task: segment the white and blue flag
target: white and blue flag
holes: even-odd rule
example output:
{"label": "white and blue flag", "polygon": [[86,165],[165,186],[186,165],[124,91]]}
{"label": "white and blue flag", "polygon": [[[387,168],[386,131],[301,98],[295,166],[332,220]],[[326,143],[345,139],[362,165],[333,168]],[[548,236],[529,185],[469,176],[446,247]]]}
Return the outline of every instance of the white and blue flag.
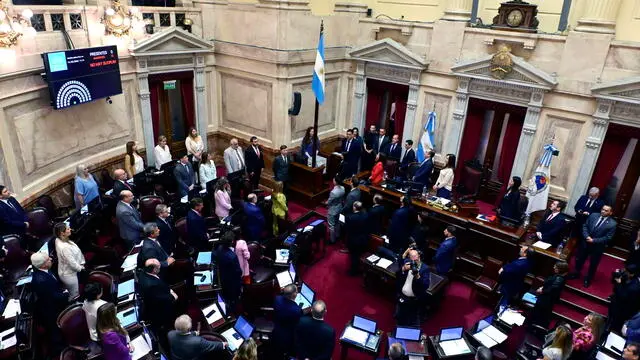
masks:
{"label": "white and blue flag", "polygon": [[325,73],[324,50],[324,36],[322,32],[321,32],[317,49],[312,84],[312,89],[314,93],[319,104],[323,104],[325,97]]}
{"label": "white and blue flag", "polygon": [[558,149],[551,144],[544,145],[544,152],[534,173],[530,181],[526,194],[529,201],[525,214],[528,215],[535,211],[544,210],[547,208],[548,197],[550,188],[550,167],[553,154]]}
{"label": "white and blue flag", "polygon": [[436,119],[437,117],[435,111],[430,111],[428,115],[427,121],[425,125],[423,134],[418,144],[417,159],[420,163],[425,160],[425,151],[430,151],[435,149],[434,138],[434,134],[436,127]]}

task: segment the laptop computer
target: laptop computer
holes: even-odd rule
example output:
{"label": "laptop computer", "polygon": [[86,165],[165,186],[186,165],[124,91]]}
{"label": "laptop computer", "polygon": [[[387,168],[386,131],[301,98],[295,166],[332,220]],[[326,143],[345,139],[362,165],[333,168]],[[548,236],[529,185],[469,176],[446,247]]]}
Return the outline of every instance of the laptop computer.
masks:
{"label": "laptop computer", "polygon": [[296,276],[296,271],[293,265],[294,264],[290,264],[289,269],[286,271],[281,272],[276,274],[276,275],[280,288],[284,288],[286,286],[295,282]]}
{"label": "laptop computer", "polygon": [[347,325],[340,339],[374,350],[375,350],[379,342],[380,336],[376,334],[377,328],[377,323],[374,321],[360,316],[354,315],[353,319],[350,325]]}
{"label": "laptop computer", "polygon": [[451,328],[445,328],[441,329],[438,344],[446,356],[451,356],[472,353],[462,336],[463,332],[463,327],[453,327]]}
{"label": "laptop computer", "polygon": [[219,295],[218,293],[217,298],[218,305],[221,311],[223,316],[225,316],[227,315],[226,310],[226,304],[220,294]]}
{"label": "laptop computer", "polygon": [[239,316],[236,322],[233,327],[227,330],[221,334],[225,339],[228,343],[228,348],[231,352],[235,352],[243,342],[249,338],[253,332],[254,328],[243,316]]}
{"label": "laptop computer", "polygon": [[303,310],[310,308],[313,302],[315,297],[315,293],[306,283],[302,282],[300,291],[297,295],[295,301]]}
{"label": "laptop computer", "polygon": [[118,301],[121,301],[128,300],[130,297],[134,292],[135,288],[135,284],[134,279],[131,279],[126,281],[119,284],[118,283],[117,293]]}
{"label": "laptop computer", "polygon": [[117,317],[120,322],[121,326],[125,328],[134,324],[138,322],[138,310],[137,306],[136,306],[131,307],[131,308],[120,311],[117,313]]}
{"label": "laptop computer", "polygon": [[400,343],[404,349],[406,354],[411,355],[423,356],[426,351],[423,344],[420,342],[421,338],[421,329],[416,327],[397,327],[394,332],[393,337],[389,337],[389,346],[394,343]]}
{"label": "laptop computer", "polygon": [[534,294],[530,292],[527,292],[523,295],[522,300],[530,304],[536,304],[537,300],[537,296]]}
{"label": "laptop computer", "polygon": [[498,329],[492,325],[494,318],[493,314],[492,315],[480,320],[472,330],[473,337],[477,340],[484,346],[488,348],[491,348],[505,341],[508,336]]}

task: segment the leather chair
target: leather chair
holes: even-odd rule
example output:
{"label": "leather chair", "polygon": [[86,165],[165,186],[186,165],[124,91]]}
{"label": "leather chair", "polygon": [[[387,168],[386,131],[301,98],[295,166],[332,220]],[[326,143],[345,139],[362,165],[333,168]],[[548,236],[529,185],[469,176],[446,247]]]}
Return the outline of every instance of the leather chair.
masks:
{"label": "leather chair", "polygon": [[73,348],[69,347],[68,347],[63,350],[59,356],[59,360],[84,360],[87,358],[85,354]]}
{"label": "leather chair", "polygon": [[37,207],[27,212],[27,216],[29,224],[29,228],[27,230],[27,234],[28,242],[27,244],[28,250],[37,251],[41,248],[44,243],[54,238],[53,231],[53,223],[45,208]]}
{"label": "leather chair", "polygon": [[490,306],[494,306],[497,299],[497,294],[495,291],[498,285],[499,269],[503,266],[503,262],[489,256],[484,263],[482,275],[474,280],[474,289],[478,300]]}
{"label": "leather chair", "polygon": [[73,304],[67,308],[58,316],[57,323],[67,344],[72,348],[84,352],[87,356],[87,360],[101,356],[101,350],[98,345],[90,340],[89,330],[87,326],[85,313],[82,308],[82,304]]}
{"label": "leather chair", "polygon": [[52,199],[49,195],[42,195],[37,199],[36,203],[37,207],[41,207],[45,209],[49,215],[51,219],[54,219],[54,221],[59,222],[63,221],[70,216],[70,213],[73,208],[68,206],[66,207],[56,207]]}
{"label": "leather chair", "polygon": [[398,166],[398,160],[386,159],[384,165],[383,163],[383,168],[386,173],[388,178],[395,178],[397,172]]}
{"label": "leather chair", "polygon": [[18,279],[23,276],[30,263],[30,256],[29,252],[23,249],[20,244],[20,238],[15,235],[5,235],[3,237],[4,245],[6,249],[6,255],[4,259],[4,267],[6,272],[4,281],[5,285],[17,283]]}
{"label": "leather chair", "polygon": [[420,167],[421,164],[418,162],[412,162],[414,163],[410,163],[407,169],[407,174],[409,179],[412,179],[415,175],[415,174]]}
{"label": "leather chair", "polygon": [[110,171],[105,168],[100,171],[100,179],[101,177],[100,186],[100,191],[101,189],[103,193],[109,190],[112,190],[114,185],[114,180],[111,176]]}
{"label": "leather chair", "polygon": [[116,293],[116,285],[112,275],[106,272],[102,271],[92,271],[88,276],[87,283],[94,282],[100,284],[102,288],[102,300],[109,302],[117,302]]}
{"label": "leather chair", "polygon": [[483,177],[483,173],[482,168],[478,168],[467,163],[465,163],[463,168],[461,172],[460,180],[456,188],[458,196],[458,200],[465,198],[471,198],[475,199],[478,194]]}
{"label": "leather chair", "polygon": [[139,206],[141,218],[144,223],[154,221],[156,217],[156,213],[155,210],[157,205],[165,203],[162,197],[153,195],[148,195],[140,198],[139,201]]}
{"label": "leather chair", "polygon": [[248,261],[252,277],[252,281],[256,283],[262,283],[273,278],[275,275],[275,270],[271,267],[273,263],[273,260],[263,255],[264,247],[257,242],[251,242],[247,244],[250,255],[250,257]]}
{"label": "leather chair", "polygon": [[262,313],[262,308],[272,306],[278,291],[275,280],[265,281],[266,282],[248,284],[244,285],[244,290],[241,297],[242,308],[244,312],[248,314],[250,318],[254,318]]}

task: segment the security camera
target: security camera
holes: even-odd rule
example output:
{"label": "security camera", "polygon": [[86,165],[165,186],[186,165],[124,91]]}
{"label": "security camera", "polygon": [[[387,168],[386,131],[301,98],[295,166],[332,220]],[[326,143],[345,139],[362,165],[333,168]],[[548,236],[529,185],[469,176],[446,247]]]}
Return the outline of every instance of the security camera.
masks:
{"label": "security camera", "polygon": [[106,99],[105,99],[108,104],[112,104],[113,101],[112,101],[111,97],[106,97]]}

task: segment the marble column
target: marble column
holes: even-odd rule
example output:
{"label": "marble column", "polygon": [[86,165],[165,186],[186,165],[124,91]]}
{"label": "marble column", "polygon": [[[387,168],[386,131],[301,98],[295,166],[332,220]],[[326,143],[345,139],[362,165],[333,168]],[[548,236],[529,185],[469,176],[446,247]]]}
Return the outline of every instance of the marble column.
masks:
{"label": "marble column", "polygon": [[471,19],[473,3],[473,0],[447,0],[442,20],[467,22]]}
{"label": "marble column", "polygon": [[591,133],[585,142],[585,148],[583,157],[571,195],[566,211],[569,215],[574,215],[573,207],[577,201],[582,195],[586,194],[588,186],[592,177],[593,173],[607,130],[609,122],[609,116],[614,104],[611,100],[598,100],[597,110],[593,115],[593,125]]}
{"label": "marble column", "polygon": [[525,172],[537,128],[538,123],[540,116],[544,94],[543,90],[536,89],[532,93],[528,106],[514,161],[511,176],[518,176],[524,179]]}
{"label": "marble column", "polygon": [[407,106],[404,120],[404,124],[402,137],[401,142],[404,143],[404,141],[411,139],[415,141],[417,139],[413,139],[413,132],[416,116],[416,111],[418,98],[419,94],[420,78],[420,72],[412,72],[411,77],[409,83],[409,89],[407,101]]}
{"label": "marble column", "polygon": [[148,78],[147,59],[139,59],[137,62],[137,68],[138,96],[140,101],[143,132],[143,137],[145,146],[147,165],[152,167],[155,163],[154,154],[153,150],[155,146],[152,115],[151,108],[149,86]]}
{"label": "marble column", "polygon": [[469,83],[470,80],[466,78],[460,78],[455,97],[455,107],[453,111],[452,118],[445,144],[443,147],[443,154],[458,154],[463,133],[464,125],[469,99],[468,93]]}
{"label": "marble column", "polygon": [[356,81],[354,94],[355,98],[353,110],[353,126],[364,131],[365,123],[366,88],[365,67],[365,63],[361,61],[357,63],[356,76]]}
{"label": "marble column", "polygon": [[197,121],[196,124],[198,132],[202,138],[204,145],[206,151],[208,147],[207,136],[207,127],[208,121],[205,88],[206,81],[205,74],[205,60],[204,56],[195,56],[195,88],[196,92],[195,97],[196,117]]}
{"label": "marble column", "polygon": [[585,0],[584,11],[582,15],[579,19],[575,31],[609,34],[615,34],[616,21],[622,0]]}

